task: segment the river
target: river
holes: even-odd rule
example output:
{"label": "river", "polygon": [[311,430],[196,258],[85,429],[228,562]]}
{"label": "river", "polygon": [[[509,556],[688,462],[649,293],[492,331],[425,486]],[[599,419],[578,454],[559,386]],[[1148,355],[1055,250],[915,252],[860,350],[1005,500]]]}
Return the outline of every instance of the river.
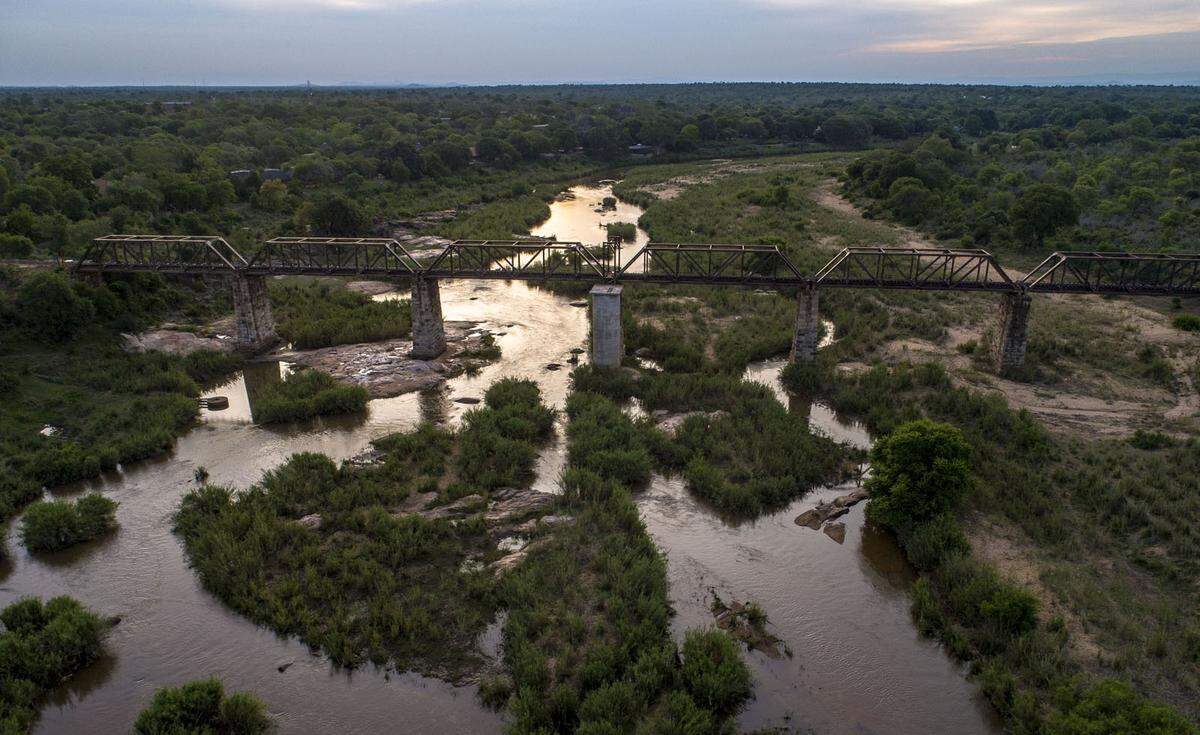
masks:
{"label": "river", "polygon": [[[326,420],[275,429],[250,424],[247,384],[278,378],[279,364],[260,365],[213,393],[230,397],[227,411],[207,412],[164,458],[138,463],[100,480],[54,491],[53,497],[73,497],[95,488],[119,502],[116,534],[54,555],[29,555],[18,542],[16,521],[7,528],[8,559],[0,563],[0,606],[26,595],[72,595],[102,614],[122,617],[107,640],[108,655],[55,692],[34,729],[37,733],[124,732],[158,688],[210,675],[220,676],[229,690],[250,690],[266,702],[282,732],[393,731],[402,720],[406,732],[499,732],[504,718],[478,705],[474,686],[457,686],[413,674],[389,675],[374,669],[340,670],[296,640],[285,640],[231,612],[201,588],[170,528],[172,515],[202,465],[213,482],[244,487],[297,451],[318,451],[340,460],[364,450],[373,438],[414,427],[422,418],[453,423],[468,407],[454,398],[478,398],[493,380],[509,375],[535,378],[549,403],[562,408],[568,390],[569,370],[547,371],[587,341],[587,314],[568,299],[522,283],[454,281],[441,284],[444,318],[479,321],[499,332],[503,358],[474,375],[451,379],[442,390],[371,401],[366,418]],[[841,546],[822,533],[795,525],[792,518],[819,500],[846,492],[846,487],[822,488],[781,511],[750,522],[730,523],[692,499],[678,479],[657,477],[636,500],[650,532],[667,556],[676,633],[713,622],[709,607],[713,590],[727,600],[757,601],[771,618],[770,630],[788,643],[795,657],[774,660],[754,651],[746,654],[754,675],[756,697],[739,718],[742,728],[781,726],[826,733],[999,733],[995,717],[957,666],[933,643],[919,637],[909,617],[907,590],[913,577],[891,538],[864,525],[861,504],[845,517],[847,537]],[[609,187],[573,187],[574,198],[553,202],[551,218],[533,232],[596,245],[605,239],[602,221],[636,221],[641,211],[625,203],[601,214],[595,211]],[[827,407],[792,405],[793,410],[808,410],[813,428],[862,447],[870,440],[862,428],[839,420]],[[562,430],[539,460],[537,485],[552,493],[565,457]],[[787,402],[778,382],[779,360],[752,365],[746,376],[766,383]]]}

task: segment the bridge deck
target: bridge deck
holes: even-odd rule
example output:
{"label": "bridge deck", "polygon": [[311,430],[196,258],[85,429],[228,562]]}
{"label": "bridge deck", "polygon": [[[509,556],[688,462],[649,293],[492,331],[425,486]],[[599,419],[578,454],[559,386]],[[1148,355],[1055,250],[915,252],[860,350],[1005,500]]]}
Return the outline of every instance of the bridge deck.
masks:
{"label": "bridge deck", "polygon": [[111,235],[95,239],[74,269],[83,272],[150,272],[203,275],[334,275],[381,278],[495,279],[500,280],[673,283],[703,285],[784,288],[805,286],[940,291],[1127,294],[1200,296],[1200,253],[1055,252],[1023,279],[1014,280],[988,251],[975,249],[855,247],[843,249],[813,275],[803,273],[775,246],[731,244],[647,243],[622,263],[619,243],[588,247],[582,243],[535,239],[455,241],[429,257],[413,257],[398,240],[387,238],[280,237],[266,242],[248,260],[220,236]]}

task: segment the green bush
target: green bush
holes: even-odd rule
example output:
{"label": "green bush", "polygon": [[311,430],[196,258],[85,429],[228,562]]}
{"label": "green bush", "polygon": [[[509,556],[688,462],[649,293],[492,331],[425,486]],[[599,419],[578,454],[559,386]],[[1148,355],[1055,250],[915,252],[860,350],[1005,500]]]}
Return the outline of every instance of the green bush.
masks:
{"label": "green bush", "polygon": [[188,683],[176,688],[162,688],[156,692],[150,705],[139,714],[134,724],[134,732],[140,735],[172,735],[212,733],[226,735],[254,735],[267,732],[272,728],[272,722],[262,702],[249,693],[236,693],[225,697],[223,686],[215,677]]}
{"label": "green bush", "polygon": [[606,232],[609,240],[620,240],[626,242],[632,242],[636,240],[637,228],[636,224],[625,222],[611,222],[606,224]]}
{"label": "green bush", "polygon": [[1055,699],[1056,709],[1048,718],[1043,731],[1047,735],[1131,735],[1135,733],[1151,735],[1196,735],[1200,729],[1170,707],[1154,703],[1141,696],[1129,685],[1121,681],[1106,679],[1088,686],[1081,681],[1061,688]]}
{"label": "green bush", "polygon": [[269,292],[278,334],[297,349],[311,349],[336,345],[379,341],[407,336],[411,330],[411,305],[409,301],[397,299],[377,301],[363,294],[348,290],[343,284],[303,279],[288,279],[270,284]]}
{"label": "green bush", "polygon": [[261,389],[254,402],[253,413],[256,423],[264,424],[303,420],[317,416],[361,412],[366,410],[369,397],[365,387],[339,384],[331,375],[315,370],[305,369],[291,373],[281,382],[268,384]]}
{"label": "green bush", "polygon": [[687,691],[698,704],[722,716],[726,716],[735,712],[749,699],[751,692],[751,682],[749,673],[742,661],[737,643],[723,632],[716,630],[693,630],[687,631],[682,651],[682,680]]}
{"label": "green bush", "polygon": [[22,598],[0,611],[0,621],[4,628],[0,635],[0,733],[27,733],[37,717],[37,703],[47,692],[94,661],[101,653],[105,624],[100,618],[69,597],[57,597],[45,603],[35,598]]}
{"label": "green bush", "polygon": [[183,368],[191,379],[201,386],[209,386],[216,384],[229,376],[240,368],[243,362],[242,358],[235,354],[205,349],[192,352],[182,358]]}
{"label": "green bush", "polygon": [[80,296],[67,276],[56,272],[40,272],[27,277],[17,290],[14,306],[17,319],[30,336],[38,340],[52,343],[66,341],[94,320],[96,313],[92,302]]}
{"label": "green bush", "polygon": [[97,493],[91,493],[74,502],[68,501],[45,501],[32,504],[28,509],[22,521],[21,534],[24,545],[31,551],[50,551],[60,549],[98,537],[115,527],[116,502]]}
{"label": "green bush", "polygon": [[1181,330],[1193,332],[1200,332],[1200,315],[1186,314],[1179,314],[1172,321],[1173,326]]}
{"label": "green bush", "polygon": [[872,473],[865,484],[871,495],[868,511],[870,517],[894,528],[931,519],[954,509],[971,488],[970,448],[958,428],[922,419],[898,426],[891,434],[876,440],[870,454]]}

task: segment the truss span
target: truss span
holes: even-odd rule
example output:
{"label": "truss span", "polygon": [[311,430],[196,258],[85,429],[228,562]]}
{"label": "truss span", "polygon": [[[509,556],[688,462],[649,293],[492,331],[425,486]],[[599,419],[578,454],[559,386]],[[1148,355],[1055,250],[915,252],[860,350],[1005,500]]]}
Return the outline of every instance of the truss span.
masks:
{"label": "truss span", "polygon": [[843,249],[811,276],[802,272],[775,246],[732,244],[647,243],[624,261],[617,242],[591,248],[577,242],[530,239],[454,241],[429,257],[414,258],[395,238],[278,237],[263,244],[248,261],[220,236],[109,235],[94,240],[74,268],[84,272],[156,272],[180,274],[306,275],[527,280],[565,280],[601,283],[622,281],[785,288],[802,286],[980,292],[1133,294],[1200,296],[1200,254],[1097,252],[1056,252],[1024,278],[1015,281],[988,251],[967,249],[858,247]]}
{"label": "truss span", "polygon": [[88,272],[157,272],[179,274],[233,273],[247,268],[247,261],[222,237],[214,236],[139,235],[108,235],[92,241],[75,267],[76,270]]}

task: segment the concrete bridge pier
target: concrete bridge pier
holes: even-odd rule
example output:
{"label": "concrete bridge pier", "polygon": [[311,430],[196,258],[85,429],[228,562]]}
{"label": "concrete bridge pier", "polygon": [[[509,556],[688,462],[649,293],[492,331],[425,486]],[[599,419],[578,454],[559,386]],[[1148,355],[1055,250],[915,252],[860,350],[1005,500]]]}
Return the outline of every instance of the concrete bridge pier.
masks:
{"label": "concrete bridge pier", "polygon": [[598,367],[620,367],[624,353],[623,334],[621,320],[621,302],[622,286],[611,284],[593,286],[590,292],[591,300],[591,319],[590,359],[592,364]]}
{"label": "concrete bridge pier", "polygon": [[438,280],[434,278],[418,277],[413,280],[411,304],[412,332],[413,346],[409,356],[419,359],[434,359],[446,351],[446,341],[440,299],[440,290]]}
{"label": "concrete bridge pier", "polygon": [[233,275],[231,283],[234,307],[237,344],[240,348],[253,351],[260,351],[276,343],[278,338],[268,297],[265,276],[249,276],[238,273]]}
{"label": "concrete bridge pier", "polygon": [[815,362],[820,339],[819,292],[815,285],[807,284],[799,288],[797,311],[795,326],[789,358],[790,362],[809,363]]}
{"label": "concrete bridge pier", "polygon": [[998,328],[991,346],[992,354],[998,372],[1002,373],[1022,366],[1027,348],[1027,326],[1031,297],[1025,292],[1005,293],[1001,298]]}

